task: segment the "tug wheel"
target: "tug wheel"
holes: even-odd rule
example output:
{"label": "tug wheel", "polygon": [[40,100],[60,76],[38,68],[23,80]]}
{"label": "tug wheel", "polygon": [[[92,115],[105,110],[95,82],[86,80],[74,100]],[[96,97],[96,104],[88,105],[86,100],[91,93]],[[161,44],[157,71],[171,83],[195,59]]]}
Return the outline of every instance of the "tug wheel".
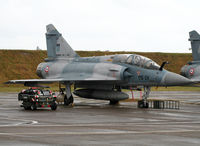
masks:
{"label": "tug wheel", "polygon": [[26,110],[30,110],[32,108],[29,106],[24,106],[25,111]]}
{"label": "tug wheel", "polygon": [[56,110],[57,108],[57,104],[55,102],[51,104],[51,110]]}
{"label": "tug wheel", "polygon": [[36,105],[34,104],[33,103],[30,107],[30,108],[32,111],[37,109]]}

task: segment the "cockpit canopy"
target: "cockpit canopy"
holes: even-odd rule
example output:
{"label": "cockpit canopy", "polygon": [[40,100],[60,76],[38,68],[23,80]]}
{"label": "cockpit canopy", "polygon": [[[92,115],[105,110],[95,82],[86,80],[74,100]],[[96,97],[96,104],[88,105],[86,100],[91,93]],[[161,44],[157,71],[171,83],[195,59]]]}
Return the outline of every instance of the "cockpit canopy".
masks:
{"label": "cockpit canopy", "polygon": [[157,63],[152,60],[148,58],[143,56],[137,55],[134,54],[134,55],[129,56],[126,62],[126,63],[135,65],[141,67],[149,69],[158,70],[160,67]]}
{"label": "cockpit canopy", "polygon": [[130,54],[126,54],[122,55],[118,55],[114,57],[113,61],[116,62],[124,63],[138,66],[143,68],[155,70],[159,70],[160,66],[157,63],[150,59],[146,57],[140,55],[132,54],[128,55]]}

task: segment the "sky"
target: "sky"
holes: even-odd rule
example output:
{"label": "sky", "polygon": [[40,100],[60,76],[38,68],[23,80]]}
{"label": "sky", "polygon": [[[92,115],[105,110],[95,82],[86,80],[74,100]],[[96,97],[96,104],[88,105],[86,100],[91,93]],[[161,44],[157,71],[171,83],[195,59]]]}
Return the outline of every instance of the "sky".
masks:
{"label": "sky", "polygon": [[38,45],[42,50],[46,50],[46,41],[45,37],[46,29],[46,25],[53,24],[64,37],[74,50],[98,50],[103,51],[107,50],[112,51],[125,51],[148,52],[167,52],[190,53],[190,42],[188,41],[189,31],[195,30],[200,32],[199,6],[200,2],[199,0],[1,0],[0,11],[0,49],[14,49],[35,50]]}

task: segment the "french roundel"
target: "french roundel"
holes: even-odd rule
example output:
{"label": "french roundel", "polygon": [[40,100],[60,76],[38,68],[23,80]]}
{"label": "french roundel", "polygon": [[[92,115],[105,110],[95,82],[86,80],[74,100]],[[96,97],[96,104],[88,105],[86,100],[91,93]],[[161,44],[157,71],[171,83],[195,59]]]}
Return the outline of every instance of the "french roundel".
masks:
{"label": "french roundel", "polygon": [[194,73],[194,68],[191,68],[189,71],[190,75],[193,75]]}
{"label": "french roundel", "polygon": [[45,71],[47,74],[49,71],[49,66],[46,66]]}

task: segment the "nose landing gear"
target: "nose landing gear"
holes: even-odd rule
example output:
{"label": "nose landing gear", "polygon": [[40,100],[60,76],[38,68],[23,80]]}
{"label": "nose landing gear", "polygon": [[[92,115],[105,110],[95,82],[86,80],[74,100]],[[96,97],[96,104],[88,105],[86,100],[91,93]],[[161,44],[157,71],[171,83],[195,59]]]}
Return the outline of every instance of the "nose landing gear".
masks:
{"label": "nose landing gear", "polygon": [[144,92],[142,98],[142,100],[138,101],[138,108],[149,108],[149,104],[147,100],[147,98],[148,98],[150,93],[151,87],[147,86],[144,86]]}

